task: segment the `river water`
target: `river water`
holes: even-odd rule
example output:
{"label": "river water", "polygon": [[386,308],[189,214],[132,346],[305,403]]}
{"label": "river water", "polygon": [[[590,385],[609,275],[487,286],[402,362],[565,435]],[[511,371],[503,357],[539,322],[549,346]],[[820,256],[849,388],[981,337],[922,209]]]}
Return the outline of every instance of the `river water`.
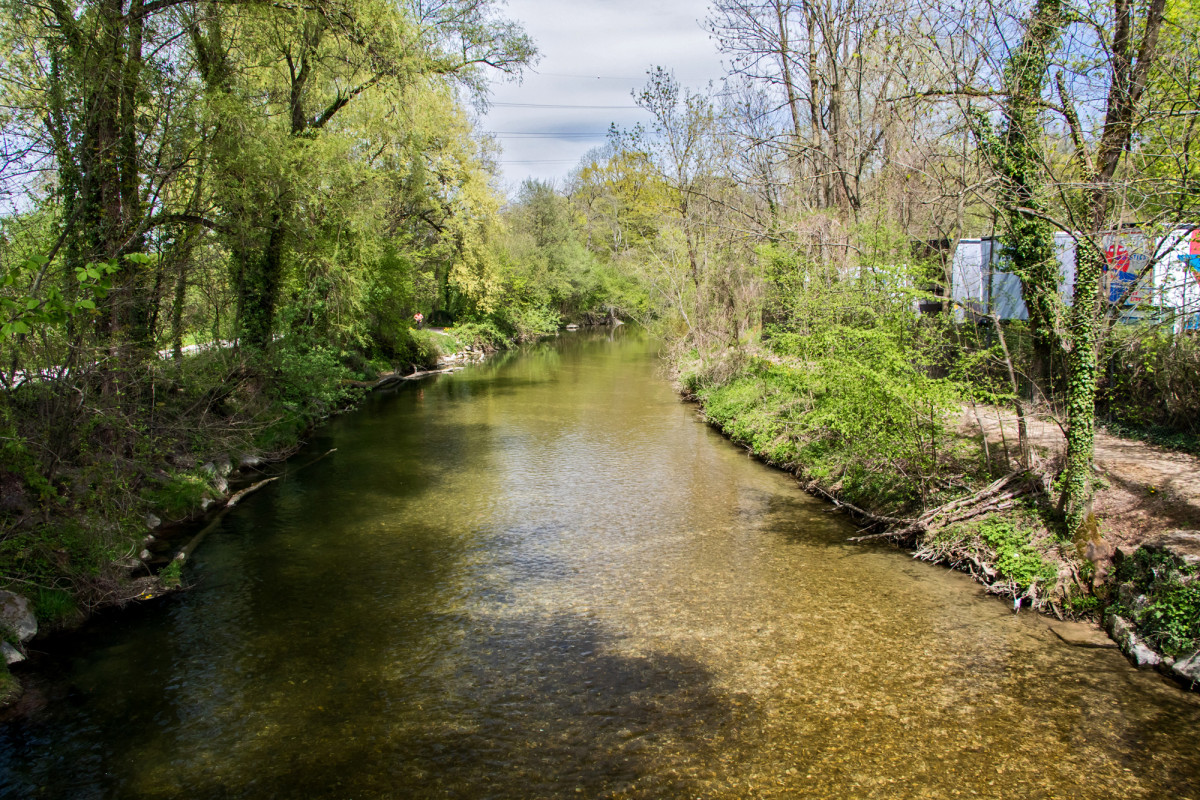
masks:
{"label": "river water", "polygon": [[336,446],[337,451],[247,499],[200,547],[188,572],[192,592],[98,620],[78,635],[56,643],[43,685],[44,709],[0,729],[0,796],[65,798],[941,798],[1200,798],[1200,698],[1128,665],[1119,652],[1066,646],[1039,619],[986,596],[969,579],[888,548],[846,544],[851,524],[707,428],[661,377],[652,344],[635,331],[568,335],[474,368],[374,395],[357,411],[323,427],[297,465]]}

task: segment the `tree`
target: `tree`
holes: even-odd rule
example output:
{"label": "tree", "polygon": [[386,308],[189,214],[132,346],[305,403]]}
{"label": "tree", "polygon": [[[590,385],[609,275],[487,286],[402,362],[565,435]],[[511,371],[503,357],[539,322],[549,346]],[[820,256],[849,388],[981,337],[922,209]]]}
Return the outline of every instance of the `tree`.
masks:
{"label": "tree", "polygon": [[[411,20],[385,2],[353,3],[327,0],[311,8],[254,7],[232,10],[213,4],[190,24],[199,67],[220,114],[215,123],[225,142],[213,152],[224,178],[221,205],[235,235],[230,239],[239,294],[238,312],[244,346],[264,350],[272,340],[289,236],[294,235],[295,216],[309,152],[318,145],[347,107],[374,93],[395,93],[424,75],[458,79],[479,88],[484,65],[515,73],[534,56],[531,42],[515,25],[494,16],[492,2],[465,0],[416,5]],[[239,39],[227,47],[222,39],[231,28],[239,32]],[[258,66],[251,70],[233,69],[233,60]]]}

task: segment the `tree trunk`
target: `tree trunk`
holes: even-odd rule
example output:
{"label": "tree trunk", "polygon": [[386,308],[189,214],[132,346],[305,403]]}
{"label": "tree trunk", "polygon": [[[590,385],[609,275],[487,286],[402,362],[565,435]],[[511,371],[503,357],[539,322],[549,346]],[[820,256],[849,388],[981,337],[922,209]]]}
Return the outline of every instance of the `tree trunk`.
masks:
{"label": "tree trunk", "polygon": [[265,351],[272,341],[274,316],[282,275],[284,234],[283,223],[283,211],[277,209],[272,216],[272,224],[266,245],[261,251],[243,252],[239,255],[242,265],[242,280],[239,289],[239,315],[241,327],[240,345],[253,350]]}
{"label": "tree trunk", "polygon": [[1091,510],[1095,484],[1093,475],[1097,354],[1101,327],[1100,292],[1104,262],[1100,247],[1102,234],[1108,224],[1112,182],[1121,159],[1132,138],[1134,116],[1156,56],[1158,36],[1163,20],[1165,0],[1151,1],[1135,55],[1133,37],[1136,26],[1130,0],[1115,0],[1116,22],[1112,44],[1112,75],[1104,126],[1087,195],[1092,240],[1082,259],[1078,259],[1070,327],[1071,347],[1067,355],[1067,457],[1061,499],[1067,530],[1080,547],[1096,535],[1096,524]]}

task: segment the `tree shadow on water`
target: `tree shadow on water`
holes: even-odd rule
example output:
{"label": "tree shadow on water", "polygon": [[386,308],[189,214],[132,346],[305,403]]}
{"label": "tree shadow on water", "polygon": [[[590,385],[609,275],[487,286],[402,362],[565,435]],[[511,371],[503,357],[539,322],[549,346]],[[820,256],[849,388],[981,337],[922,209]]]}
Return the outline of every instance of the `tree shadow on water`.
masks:
{"label": "tree shadow on water", "polygon": [[703,664],[683,656],[659,652],[626,654],[585,615],[560,614],[547,618],[478,616],[465,622],[461,640],[439,653],[409,662],[407,652],[386,653],[366,671],[361,663],[347,666],[345,679],[310,686],[287,710],[246,708],[243,715],[263,717],[257,727],[271,732],[268,737],[239,730],[207,754],[173,753],[173,772],[148,783],[122,785],[121,796],[232,798],[553,798],[569,796],[623,798],[726,796],[730,787],[723,762],[738,750],[738,742],[758,725],[761,713],[747,696],[723,690]]}

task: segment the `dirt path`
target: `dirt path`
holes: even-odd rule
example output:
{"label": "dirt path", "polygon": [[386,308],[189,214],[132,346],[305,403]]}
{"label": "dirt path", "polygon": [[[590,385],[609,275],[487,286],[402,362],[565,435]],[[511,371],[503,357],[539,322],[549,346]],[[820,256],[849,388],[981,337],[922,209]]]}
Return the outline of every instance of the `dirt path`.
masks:
{"label": "dirt path", "polygon": [[[1096,463],[1107,485],[1098,492],[1094,507],[1106,539],[1115,545],[1135,545],[1166,530],[1179,529],[1200,529],[1200,458],[1135,440],[1121,438],[1101,432],[1097,434],[1095,448]],[[1003,447],[1004,438],[1013,451],[1016,447],[1016,420],[1012,411],[980,406],[979,411],[990,445]],[[1033,446],[1044,460],[1065,451],[1065,439],[1058,425],[1050,419],[1038,418],[1029,421],[1029,434]],[[977,436],[979,428],[974,413],[968,408],[962,418],[962,432]]]}

